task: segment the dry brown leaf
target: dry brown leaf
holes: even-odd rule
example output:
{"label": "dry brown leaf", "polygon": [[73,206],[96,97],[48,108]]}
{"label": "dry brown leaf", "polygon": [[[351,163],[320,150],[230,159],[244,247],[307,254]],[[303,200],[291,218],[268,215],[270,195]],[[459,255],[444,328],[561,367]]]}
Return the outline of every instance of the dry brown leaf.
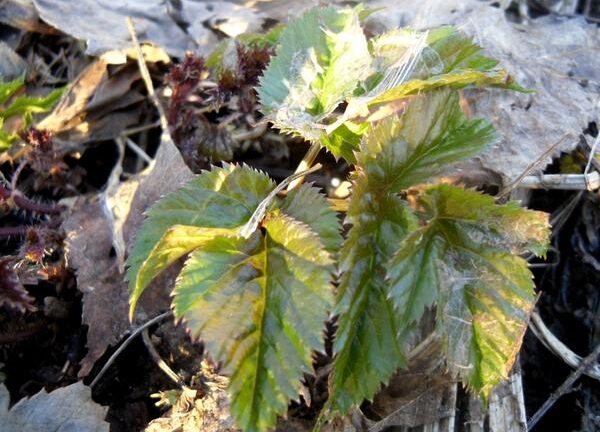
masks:
{"label": "dry brown leaf", "polygon": [[55,141],[58,151],[65,152],[82,149],[81,145],[88,142],[107,140],[116,138],[125,128],[138,122],[140,115],[140,104],[145,98],[140,92],[131,89],[132,85],[141,78],[136,66],[132,64],[111,69],[103,59],[98,59],[88,66],[71,85],[52,112],[38,124],[38,128],[51,131],[55,136]]}
{"label": "dry brown leaf", "polygon": [[23,58],[16,53],[11,47],[4,42],[0,40],[0,81],[4,81],[4,82],[13,80],[24,74],[27,68],[27,64]]}
{"label": "dry brown leaf", "polygon": [[[163,195],[176,189],[194,176],[166,134],[156,156],[156,163],[141,174],[119,185],[110,194],[110,210],[103,194],[77,200],[73,205],[63,225],[66,236],[66,250],[69,266],[75,270],[79,289],[83,292],[83,323],[88,326],[87,353],[81,364],[80,376],[87,376],[97,359],[112,345],[118,342],[131,327],[127,316],[128,306],[128,287],[118,259],[113,250],[115,231],[122,232],[125,244],[130,245],[135,234],[143,219],[143,212]],[[158,278],[139,302],[138,321],[143,321],[168,308],[170,303],[168,293],[176,273],[167,271]]]}
{"label": "dry brown leaf", "polygon": [[0,22],[29,32],[35,32],[47,34],[56,34],[60,32],[40,20],[32,0],[0,0]]}

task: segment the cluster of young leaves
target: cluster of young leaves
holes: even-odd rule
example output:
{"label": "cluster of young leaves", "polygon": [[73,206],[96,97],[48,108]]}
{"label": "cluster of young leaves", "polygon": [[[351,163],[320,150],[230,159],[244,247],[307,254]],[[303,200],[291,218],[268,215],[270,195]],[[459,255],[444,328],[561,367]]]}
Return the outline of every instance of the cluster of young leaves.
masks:
{"label": "cluster of young leaves", "polygon": [[[481,48],[453,27],[443,27],[422,33],[406,29],[396,29],[367,40],[360,22],[370,12],[360,8],[339,10],[330,8],[314,9],[288,25],[279,38],[279,50],[262,78],[258,91],[264,113],[271,122],[283,132],[301,136],[313,142],[320,142],[335,156],[354,162],[354,156],[365,128],[365,121],[393,114],[397,109],[397,102],[409,96],[440,87],[451,87],[457,89],[472,85],[520,89],[505,71],[496,67],[498,62],[481,54]],[[332,116],[333,111],[343,103],[348,104],[342,116]]]}
{"label": "cluster of young leaves", "polygon": [[[510,372],[533,302],[533,281],[525,260],[518,255],[528,251],[543,256],[549,235],[546,215],[522,209],[514,202],[498,206],[492,197],[444,183],[422,187],[454,163],[475,156],[495,140],[492,126],[483,120],[467,119],[460,107],[458,89],[468,86],[491,86],[519,89],[497,62],[481,55],[481,48],[455,29],[447,27],[420,33],[402,28],[367,40],[360,24],[367,12],[362,9],[315,8],[289,24],[278,36],[276,52],[260,81],[258,92],[265,115],[276,127],[318,143],[354,165],[353,188],[346,216],[351,227],[343,242],[335,213],[315,187],[302,185],[281,198],[274,195],[275,184],[266,175],[245,166],[228,165],[205,172],[177,192],[162,199],[149,212],[128,259],[132,314],[141,294],[155,276],[182,257],[187,257],[173,291],[173,310],[230,375],[231,412],[244,431],[268,431],[297,396],[303,374],[311,372],[312,351],[323,349],[323,324],[331,312],[338,317],[326,415],[344,414],[354,405],[371,398],[404,362],[407,343],[427,310],[435,311],[438,333],[444,344],[449,369],[473,390],[484,396]],[[406,200],[406,189],[417,186],[416,200]]]}
{"label": "cluster of young leaves", "polygon": [[24,85],[24,78],[20,77],[12,81],[6,82],[0,82],[0,151],[9,148],[18,138],[18,131],[8,131],[4,130],[5,122],[9,119],[15,117],[21,117],[21,125],[20,129],[24,129],[31,123],[33,114],[46,112],[51,109],[61,96],[63,89],[54,90],[45,97],[14,96]]}

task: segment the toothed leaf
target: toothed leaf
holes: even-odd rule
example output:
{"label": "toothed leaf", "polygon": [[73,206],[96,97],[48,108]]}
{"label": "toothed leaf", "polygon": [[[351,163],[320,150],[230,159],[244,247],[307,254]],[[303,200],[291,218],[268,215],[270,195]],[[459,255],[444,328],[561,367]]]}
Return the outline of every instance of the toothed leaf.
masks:
{"label": "toothed leaf", "polygon": [[322,330],[331,302],[331,285],[332,260],[318,237],[309,227],[283,215],[270,215],[264,223],[264,232],[257,231],[247,240],[233,236],[221,236],[203,245],[190,255],[175,287],[173,304],[176,316],[182,319],[195,337],[200,337],[216,360],[223,362],[225,369],[230,375],[231,410],[238,424],[245,432],[266,431],[275,425],[277,416],[285,413],[290,400],[298,397],[302,375],[312,370],[312,351],[323,349]]}
{"label": "toothed leaf", "polygon": [[[140,266],[133,284],[132,293],[142,293],[151,281],[155,277],[179,259],[213,239],[217,236],[230,235],[235,235],[235,230],[231,229],[217,228],[210,228],[180,225],[175,225],[168,229],[152,249],[146,259]],[[132,303],[130,309],[130,319],[133,319],[135,303]]]}
{"label": "toothed leaf", "polygon": [[338,219],[336,214],[331,208],[325,197],[316,188],[306,184],[304,184],[288,192],[286,197],[279,205],[282,212],[298,221],[308,225],[319,236],[325,247],[331,253],[335,253],[339,250],[342,239]]}
{"label": "toothed leaf", "polygon": [[140,268],[164,234],[174,225],[183,225],[207,228],[235,229],[244,225],[260,202],[275,186],[274,182],[266,175],[247,166],[226,165],[222,168],[213,168],[212,171],[203,173],[179,190],[161,199],[149,210],[145,222],[137,233],[133,249],[127,261],[130,290],[130,305],[133,310],[146,285],[136,283]]}
{"label": "toothed leaf", "polygon": [[467,36],[452,27],[441,27],[424,33],[406,29],[396,29],[373,38],[370,43],[373,58],[372,67],[374,72],[365,82],[366,92],[349,100],[343,119],[347,120],[360,116],[368,118],[373,117],[381,118],[394,112],[394,109],[385,108],[385,105],[393,105],[408,97],[442,87],[458,89],[469,86],[510,88],[514,90],[526,91],[514,83],[506,71],[495,67],[499,62],[482,55],[482,49]]}
{"label": "toothed leaf", "polygon": [[404,201],[396,196],[378,194],[371,189],[366,176],[362,172],[356,179],[348,213],[349,220],[353,225],[340,253],[340,270],[342,274],[334,313],[339,314],[338,328],[334,345],[335,355],[330,383],[328,409],[333,413],[346,413],[353,405],[360,404],[363,399],[371,399],[383,383],[387,382],[397,368],[404,364],[404,357],[397,336],[397,317],[389,298],[388,285],[385,280],[385,263],[391,256],[395,247],[416,225],[416,220]]}
{"label": "toothed leaf", "polygon": [[64,89],[58,89],[53,91],[45,97],[37,97],[21,96],[17,98],[5,109],[0,109],[0,118],[4,119],[18,115],[30,116],[36,113],[41,113],[49,111],[56,103],[64,91]]}
{"label": "toothed leaf", "polygon": [[543,256],[549,237],[547,214],[522,209],[514,202],[496,206],[492,197],[448,185],[440,185],[427,190],[419,200],[429,219],[425,225],[405,239],[388,265],[388,278],[391,285],[390,297],[400,315],[399,325],[401,334],[406,334],[421,317],[425,309],[437,302],[437,325],[444,342],[450,368],[472,388],[486,396],[496,384],[507,377],[514,362],[534,300],[532,276],[525,260],[515,255],[528,250]]}
{"label": "toothed leaf", "polygon": [[370,183],[397,193],[411,186],[424,182],[441,173],[452,163],[466,159],[478,153],[493,141],[494,135],[493,128],[487,122],[480,120],[467,120],[460,108],[457,94],[450,90],[444,89],[417,97],[409,103],[404,114],[398,118],[389,118],[374,126],[363,141],[359,155],[359,164],[367,172]]}
{"label": "toothed leaf", "polygon": [[[284,29],[279,39],[279,48],[260,81],[258,92],[264,113],[273,124],[284,132],[301,136],[311,141],[319,141],[324,134],[323,126],[318,124],[353,92],[359,82],[367,76],[370,64],[370,57],[365,36],[360,25],[359,10],[349,8],[338,10],[332,7],[311,9]],[[352,153],[345,146],[324,144],[336,157],[352,157]]]}
{"label": "toothed leaf", "polygon": [[20,88],[24,85],[24,77],[20,77],[11,81],[5,82],[0,82],[0,104],[4,103]]}

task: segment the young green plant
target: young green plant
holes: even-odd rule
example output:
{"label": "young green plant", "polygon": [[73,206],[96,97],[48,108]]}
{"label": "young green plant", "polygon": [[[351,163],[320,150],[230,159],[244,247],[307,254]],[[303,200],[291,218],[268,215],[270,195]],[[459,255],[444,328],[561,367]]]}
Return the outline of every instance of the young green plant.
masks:
{"label": "young green plant", "polygon": [[[494,87],[523,90],[467,37],[450,26],[419,32],[400,28],[367,39],[361,26],[366,14],[362,8],[328,8],[314,8],[286,26],[279,36],[275,53],[257,88],[264,116],[282,131],[302,137],[354,165],[353,188],[345,218],[351,229],[343,240],[337,216],[317,187],[303,184],[263,204],[276,185],[267,175],[244,165],[222,165],[200,175],[182,189],[160,200],[149,211],[128,260],[132,315],[137,301],[152,279],[181,257],[188,256],[173,290],[173,311],[194,336],[205,341],[208,351],[230,377],[231,413],[245,432],[269,431],[299,393],[304,374],[312,371],[312,352],[324,349],[324,322],[335,315],[337,321],[328,400],[323,410],[324,418],[346,414],[351,408],[372,397],[404,363],[408,343],[427,310],[435,311],[436,331],[442,341],[449,371],[484,398],[511,371],[534,301],[534,285],[526,261],[519,256],[528,251],[543,257],[550,234],[546,214],[522,209],[515,201],[498,206],[492,197],[457,186],[434,182],[455,163],[475,156],[495,141],[494,128],[484,120],[467,118],[460,109],[459,90],[468,87]],[[414,188],[415,200],[406,200],[408,188]],[[259,219],[255,209],[262,203]]]}

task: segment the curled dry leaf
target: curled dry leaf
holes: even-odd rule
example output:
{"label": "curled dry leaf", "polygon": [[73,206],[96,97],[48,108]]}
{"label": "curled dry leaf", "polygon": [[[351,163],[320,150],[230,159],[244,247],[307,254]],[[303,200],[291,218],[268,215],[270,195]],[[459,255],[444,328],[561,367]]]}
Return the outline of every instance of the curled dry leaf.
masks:
{"label": "curled dry leaf", "polygon": [[146,98],[137,91],[131,89],[134,82],[140,79],[139,73],[132,63],[109,71],[107,62],[101,58],[92,63],[76,78],[50,115],[39,123],[38,127],[49,131],[54,134],[58,150],[64,152],[76,149],[80,150],[81,145],[88,142],[114,139],[127,127],[137,122],[139,118],[139,103]]}

